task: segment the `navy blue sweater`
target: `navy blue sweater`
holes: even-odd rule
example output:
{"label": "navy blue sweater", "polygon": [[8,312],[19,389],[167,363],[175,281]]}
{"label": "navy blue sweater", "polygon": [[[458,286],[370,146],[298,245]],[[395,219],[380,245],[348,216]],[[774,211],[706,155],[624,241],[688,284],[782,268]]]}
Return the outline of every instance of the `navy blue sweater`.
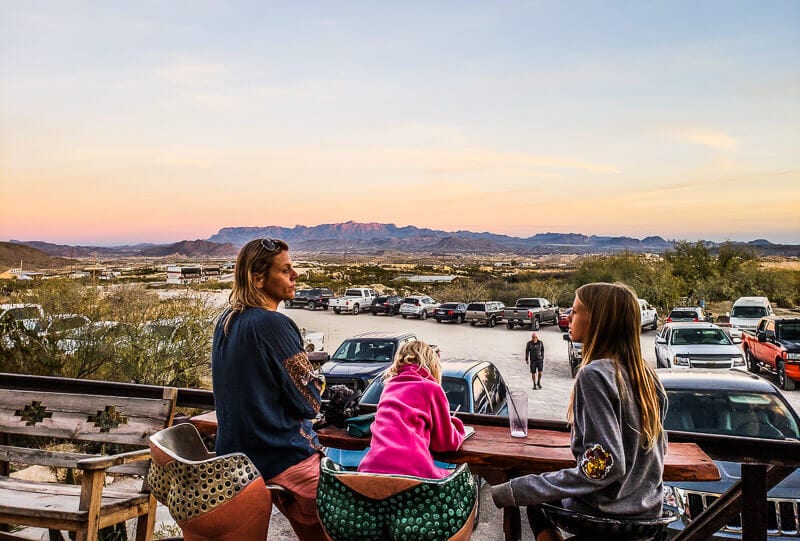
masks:
{"label": "navy blue sweater", "polygon": [[303,348],[300,332],[292,320],[280,313],[258,308],[249,308],[233,317],[226,337],[223,326],[228,312],[222,314],[215,328],[212,351],[212,370],[213,388],[218,424],[216,450],[218,454],[244,452],[255,464],[266,481],[310,456],[321,447],[310,421],[318,414],[320,405],[320,381],[310,377],[313,369]]}

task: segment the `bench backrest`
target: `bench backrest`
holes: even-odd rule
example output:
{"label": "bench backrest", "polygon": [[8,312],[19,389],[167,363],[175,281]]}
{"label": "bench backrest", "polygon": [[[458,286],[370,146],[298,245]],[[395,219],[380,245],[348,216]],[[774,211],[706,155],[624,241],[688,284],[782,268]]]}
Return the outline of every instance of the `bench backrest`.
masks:
{"label": "bench backrest", "polygon": [[50,391],[28,391],[8,389],[0,389],[0,433],[111,443],[128,444],[146,447],[150,435],[170,425],[173,419],[177,392],[176,388],[165,388],[161,398],[137,398],[103,395],[79,394]]}

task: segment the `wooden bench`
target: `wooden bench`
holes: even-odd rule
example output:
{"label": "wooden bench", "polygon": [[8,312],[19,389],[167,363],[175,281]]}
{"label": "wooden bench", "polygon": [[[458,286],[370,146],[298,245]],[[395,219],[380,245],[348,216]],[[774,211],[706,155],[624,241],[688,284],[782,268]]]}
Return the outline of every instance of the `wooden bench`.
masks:
{"label": "wooden bench", "polygon": [[[161,398],[136,398],[96,394],[0,388],[0,525],[23,525],[50,529],[52,538],[61,538],[60,530],[75,531],[77,541],[98,539],[98,530],[137,517],[136,541],[152,540],[155,521],[156,502],[142,480],[141,488],[127,490],[112,488],[104,490],[106,473],[130,473],[133,465],[139,464],[138,473],[145,473],[149,462],[148,436],[172,424],[178,390],[164,387]],[[81,485],[21,480],[9,476],[11,463],[74,469],[82,474]],[[102,454],[88,454],[44,450],[10,445],[18,440],[20,436],[31,436],[79,442],[94,442]],[[116,444],[135,446],[136,450],[110,455],[101,450]],[[13,539],[11,534],[0,532],[0,539]]]}

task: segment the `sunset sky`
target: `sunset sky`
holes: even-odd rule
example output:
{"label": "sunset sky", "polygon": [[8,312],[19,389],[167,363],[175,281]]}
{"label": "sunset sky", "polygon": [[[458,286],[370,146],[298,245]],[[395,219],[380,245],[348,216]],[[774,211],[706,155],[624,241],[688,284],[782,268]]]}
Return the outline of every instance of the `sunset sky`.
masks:
{"label": "sunset sky", "polygon": [[107,2],[0,0],[0,238],[86,245],[108,245],[207,238],[224,226],[313,225],[351,220],[456,230],[487,231],[525,237],[544,232],[664,237],[669,239],[754,240],[800,244],[800,1],[649,1],[627,2],[518,1],[328,2],[161,1]]}

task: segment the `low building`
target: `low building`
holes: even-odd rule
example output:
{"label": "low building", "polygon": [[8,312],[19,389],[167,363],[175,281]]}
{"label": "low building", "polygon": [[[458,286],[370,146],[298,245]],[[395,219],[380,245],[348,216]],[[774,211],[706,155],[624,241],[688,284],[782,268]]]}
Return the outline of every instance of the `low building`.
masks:
{"label": "low building", "polygon": [[202,281],[203,275],[203,271],[202,267],[196,266],[189,267],[177,266],[169,266],[167,269],[167,284],[181,284],[198,283]]}

